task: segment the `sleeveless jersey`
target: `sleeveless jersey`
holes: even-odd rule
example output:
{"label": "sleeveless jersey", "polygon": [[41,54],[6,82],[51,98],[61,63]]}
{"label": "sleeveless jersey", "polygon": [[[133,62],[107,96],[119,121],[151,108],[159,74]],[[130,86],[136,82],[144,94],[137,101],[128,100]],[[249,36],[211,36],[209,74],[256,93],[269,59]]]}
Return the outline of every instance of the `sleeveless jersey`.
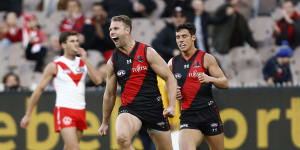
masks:
{"label": "sleeveless jersey", "polygon": [[212,87],[211,83],[201,83],[198,78],[199,74],[204,73],[208,74],[208,73],[205,68],[204,69],[203,63],[205,52],[198,50],[197,50],[189,60],[185,60],[182,55],[175,56],[172,61],[173,71],[173,73],[176,79],[178,84],[181,88],[182,95],[183,97],[181,101],[181,108],[182,112],[189,111],[197,110],[201,109],[210,105],[209,103],[213,100],[212,93]]}
{"label": "sleeveless jersey", "polygon": [[61,56],[55,60],[57,72],[55,77],[53,81],[56,92],[56,106],[59,107],[63,107],[75,109],[84,109],[85,107],[85,80],[87,73],[87,68],[83,61],[82,61],[80,57],[76,57],[75,60],[70,60],[63,56]]}
{"label": "sleeveless jersey", "polygon": [[147,61],[146,56],[147,50],[147,46],[141,43],[137,42],[136,41],[135,45],[129,55],[126,54],[117,49],[115,49],[112,56],[112,60],[115,74],[116,74],[117,80],[121,87],[121,105],[129,107],[135,110],[143,110],[157,108],[162,108],[162,102],[160,93],[158,88],[156,74],[152,69]]}

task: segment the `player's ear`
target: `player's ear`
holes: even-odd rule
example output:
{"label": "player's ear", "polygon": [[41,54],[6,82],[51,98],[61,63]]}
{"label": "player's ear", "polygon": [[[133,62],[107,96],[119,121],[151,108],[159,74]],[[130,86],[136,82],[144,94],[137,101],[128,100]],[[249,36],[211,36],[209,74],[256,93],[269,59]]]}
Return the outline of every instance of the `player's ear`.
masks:
{"label": "player's ear", "polygon": [[192,35],[192,40],[196,41],[194,40],[196,40],[196,35],[194,35],[196,34]]}
{"label": "player's ear", "polygon": [[125,30],[129,35],[130,33],[130,28],[128,27],[126,27]]}
{"label": "player's ear", "polygon": [[61,46],[64,50],[66,47],[66,43],[62,43]]}

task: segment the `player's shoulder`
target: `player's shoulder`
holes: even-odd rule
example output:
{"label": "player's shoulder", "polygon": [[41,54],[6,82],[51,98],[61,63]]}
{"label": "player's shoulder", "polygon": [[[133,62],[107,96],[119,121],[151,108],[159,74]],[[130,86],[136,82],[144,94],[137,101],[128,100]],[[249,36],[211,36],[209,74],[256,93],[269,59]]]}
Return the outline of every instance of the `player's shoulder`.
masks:
{"label": "player's shoulder", "polygon": [[49,74],[56,74],[57,69],[56,68],[56,64],[53,60],[53,62],[48,63],[45,68],[44,71],[44,73]]}
{"label": "player's shoulder", "polygon": [[52,61],[55,63],[57,62],[64,61],[64,57],[62,56],[60,56],[56,58]]}
{"label": "player's shoulder", "polygon": [[210,61],[208,62],[216,61],[216,58],[211,54],[205,52],[204,55],[204,61]]}

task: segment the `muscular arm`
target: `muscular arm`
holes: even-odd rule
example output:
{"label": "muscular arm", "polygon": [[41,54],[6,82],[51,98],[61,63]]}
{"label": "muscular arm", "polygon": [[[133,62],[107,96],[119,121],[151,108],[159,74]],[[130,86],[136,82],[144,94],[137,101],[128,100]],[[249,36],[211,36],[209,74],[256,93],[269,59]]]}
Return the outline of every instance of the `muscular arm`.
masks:
{"label": "muscular arm", "polygon": [[204,57],[204,66],[208,71],[210,75],[209,77],[208,75],[208,81],[214,84],[216,87],[221,88],[228,88],[228,81],[220,67],[219,67],[217,62],[215,58],[211,55],[206,53]]}
{"label": "muscular arm", "polygon": [[[39,82],[37,87],[34,91],[30,98],[30,103],[27,109],[25,116],[28,116],[26,117],[30,118],[30,116],[34,107],[35,107],[39,100],[41,95],[45,88],[52,79],[53,77],[56,73],[56,67],[55,63],[51,62],[53,63],[48,64],[45,69],[42,76],[41,80]],[[27,124],[24,124],[24,126],[22,125],[23,128],[26,128]]]}
{"label": "muscular arm", "polygon": [[162,79],[166,81],[166,88],[168,96],[170,106],[174,107],[175,109],[176,101],[176,94],[177,84],[176,80],[173,75],[168,66],[165,62],[153,48],[148,47],[147,52],[147,59],[151,67]]}
{"label": "muscular arm", "polygon": [[113,65],[110,58],[107,64],[107,81],[106,88],[103,99],[103,118],[102,123],[108,124],[109,123],[109,119],[112,111],[115,104],[116,96],[117,85],[117,81],[116,77],[114,73]]}
{"label": "muscular arm", "polygon": [[175,58],[171,58],[168,62],[168,66],[171,72],[173,71],[173,59]]}

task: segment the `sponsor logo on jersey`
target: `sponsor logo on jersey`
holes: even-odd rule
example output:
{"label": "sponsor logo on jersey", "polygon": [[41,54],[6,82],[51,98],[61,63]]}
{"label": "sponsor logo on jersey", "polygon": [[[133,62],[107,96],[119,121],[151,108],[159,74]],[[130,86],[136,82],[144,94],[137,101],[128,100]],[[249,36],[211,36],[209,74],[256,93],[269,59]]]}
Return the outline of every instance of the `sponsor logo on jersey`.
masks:
{"label": "sponsor logo on jersey", "polygon": [[138,72],[143,71],[148,69],[148,67],[146,66],[137,65],[135,68],[132,68],[132,72]]}
{"label": "sponsor logo on jersey", "polygon": [[197,60],[193,66],[195,68],[197,68],[201,66]]}
{"label": "sponsor logo on jersey", "polygon": [[138,60],[136,61],[140,62],[144,62],[143,58],[141,57],[143,56],[137,56],[137,58]]}
{"label": "sponsor logo on jersey", "polygon": [[197,70],[193,70],[195,71],[189,73],[188,76],[189,77],[196,78],[200,77],[198,76],[204,72],[198,72]]}
{"label": "sponsor logo on jersey", "polygon": [[120,77],[124,76],[126,73],[126,71],[124,70],[120,70],[117,72],[117,76]]}
{"label": "sponsor logo on jersey", "polygon": [[72,121],[72,118],[68,117],[70,116],[65,116],[62,121],[63,121],[63,124],[66,125],[70,125]]}
{"label": "sponsor logo on jersey", "polygon": [[175,78],[177,79],[181,79],[182,75],[179,73],[175,73]]}

